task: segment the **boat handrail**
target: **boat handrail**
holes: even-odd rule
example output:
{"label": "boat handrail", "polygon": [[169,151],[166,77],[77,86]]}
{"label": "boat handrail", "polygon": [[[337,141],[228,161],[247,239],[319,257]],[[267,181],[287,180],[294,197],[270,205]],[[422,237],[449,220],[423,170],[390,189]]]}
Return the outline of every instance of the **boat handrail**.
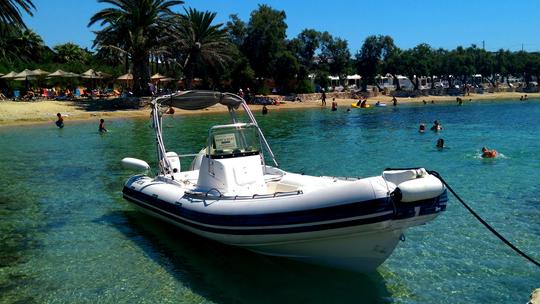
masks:
{"label": "boat handrail", "polygon": [[303,190],[298,190],[282,192],[276,192],[268,194],[259,194],[240,196],[242,195],[224,195],[220,193],[220,195],[208,195],[213,190],[217,190],[219,193],[219,190],[213,188],[206,192],[188,191],[190,190],[184,192],[184,195],[195,198],[206,198],[224,200],[240,200],[261,199],[274,198],[279,197],[283,197],[303,194]]}
{"label": "boat handrail", "polygon": [[253,123],[233,123],[233,124],[215,125],[210,128],[210,130],[222,129],[226,128],[237,127],[235,128],[243,127],[247,127],[251,126],[256,127],[258,126]]}
{"label": "boat handrail", "polygon": [[198,153],[195,153],[191,154],[183,154],[177,155],[182,158],[183,157],[194,157],[198,155]]}
{"label": "boat handrail", "polygon": [[321,176],[319,177],[333,179],[336,181],[356,181],[362,179],[359,177],[351,177],[333,176]]}

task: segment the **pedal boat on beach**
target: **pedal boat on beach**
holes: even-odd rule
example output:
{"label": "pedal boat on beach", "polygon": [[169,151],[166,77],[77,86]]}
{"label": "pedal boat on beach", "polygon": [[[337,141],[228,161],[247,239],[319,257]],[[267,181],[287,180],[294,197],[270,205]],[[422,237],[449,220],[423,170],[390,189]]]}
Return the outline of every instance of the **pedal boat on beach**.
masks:
{"label": "pedal boat on beach", "polygon": [[[446,189],[439,179],[422,168],[386,170],[379,176],[358,179],[354,178],[303,175],[282,170],[246,102],[238,95],[209,91],[185,91],[155,98],[152,102],[152,117],[157,147],[158,168],[155,176],[149,176],[150,166],[143,160],[128,158],[121,160],[125,166],[146,173],[130,177],[123,188],[123,197],[142,211],[206,238],[226,244],[240,247],[262,254],[280,257],[347,270],[364,272],[373,271],[389,257],[407,228],[424,224],[432,220],[446,208],[447,198]],[[191,110],[207,108],[218,103],[227,106],[232,119],[231,124],[213,126],[209,129],[206,147],[197,154],[182,155],[166,150],[162,134],[162,113],[170,106]],[[180,160],[186,157],[194,157],[189,170],[181,171]],[[239,122],[237,112],[242,107],[248,122]]]}

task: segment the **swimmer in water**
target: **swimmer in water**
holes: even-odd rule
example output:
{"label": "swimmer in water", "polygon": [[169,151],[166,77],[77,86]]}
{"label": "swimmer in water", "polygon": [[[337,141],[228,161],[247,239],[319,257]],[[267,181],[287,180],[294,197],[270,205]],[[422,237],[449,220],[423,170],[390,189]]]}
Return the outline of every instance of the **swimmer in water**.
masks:
{"label": "swimmer in water", "polygon": [[438,120],[435,120],[432,127],[431,126],[431,130],[437,132],[442,130],[442,126]]}
{"label": "swimmer in water", "polygon": [[442,150],[444,147],[444,139],[440,138],[437,141],[436,148],[437,146],[438,150]]}
{"label": "swimmer in water", "polygon": [[58,118],[56,122],[55,123],[58,128],[62,128],[64,127],[64,123],[63,120],[64,120],[61,114],[62,113],[57,113],[57,118]]}
{"label": "swimmer in water", "polygon": [[419,130],[417,130],[421,133],[424,133],[425,131],[425,126],[422,122],[419,127]]}
{"label": "swimmer in water", "polygon": [[484,158],[495,158],[497,155],[498,154],[496,150],[490,150],[486,147],[483,147],[481,151],[482,151],[482,153],[481,157]]}

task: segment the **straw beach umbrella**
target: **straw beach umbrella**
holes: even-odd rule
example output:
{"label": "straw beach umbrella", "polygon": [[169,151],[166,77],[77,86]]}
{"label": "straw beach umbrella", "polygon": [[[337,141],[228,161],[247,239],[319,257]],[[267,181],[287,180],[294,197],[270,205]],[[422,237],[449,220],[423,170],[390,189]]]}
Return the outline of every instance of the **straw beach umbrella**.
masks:
{"label": "straw beach umbrella", "polygon": [[79,75],[71,72],[66,72],[62,70],[58,70],[54,72],[49,74],[48,77],[48,78],[57,77],[68,78],[79,77]]}
{"label": "straw beach umbrella", "polygon": [[101,71],[97,71],[96,73],[103,78],[108,78],[112,77],[112,75]]}
{"label": "straw beach umbrella", "polygon": [[157,73],[151,76],[151,80],[160,80],[164,78],[166,78],[166,76],[159,74],[161,73]]}
{"label": "straw beach umbrella", "polygon": [[124,81],[126,82],[126,86],[129,87],[130,83],[130,81],[133,81],[133,74],[129,73],[122,75],[117,78],[117,80]]}
{"label": "straw beach umbrella", "polygon": [[45,76],[51,73],[40,69],[36,69],[36,70],[31,71],[37,76]]}
{"label": "straw beach umbrella", "polygon": [[5,79],[12,79],[16,78],[17,73],[13,71],[11,71],[11,72],[7,74],[0,77],[0,78]]}
{"label": "straw beach umbrella", "polygon": [[39,75],[37,74],[32,71],[28,69],[26,69],[21,72],[15,75],[15,79],[16,81],[20,81],[24,80],[25,82],[25,90],[28,90],[28,80],[37,76]]}
{"label": "straw beach umbrella", "polygon": [[[50,72],[39,69],[36,69],[32,71],[40,80],[43,80],[46,75],[50,74]],[[40,86],[39,79],[38,81],[38,87]]]}
{"label": "straw beach umbrella", "polygon": [[100,73],[93,70],[94,69],[90,69],[85,72],[81,74],[82,79],[83,78],[92,79],[100,79],[104,78],[99,74]]}
{"label": "straw beach umbrella", "polygon": [[[79,75],[71,72],[67,72],[59,69],[59,70],[49,74],[47,78],[49,79],[56,78],[73,78],[81,76]],[[63,84],[65,83],[61,82],[63,86]]]}
{"label": "straw beach umbrella", "polygon": [[14,79],[16,74],[17,74],[16,72],[12,71],[11,72],[7,74],[0,77],[0,78],[5,80],[8,81],[8,84],[12,84],[9,82]]}
{"label": "straw beach umbrella", "polygon": [[15,75],[15,78],[21,78],[28,79],[30,77],[34,77],[39,75],[37,74],[32,71],[28,69],[26,69],[21,72]]}
{"label": "straw beach umbrella", "polygon": [[90,69],[85,72],[81,74],[81,78],[90,79],[91,81],[91,88],[89,89],[94,89],[95,87],[95,79],[101,79],[103,78],[99,73],[92,69]]}
{"label": "straw beach umbrella", "polygon": [[129,73],[122,75],[117,78],[117,80],[127,80],[125,81],[133,80],[133,74]]}

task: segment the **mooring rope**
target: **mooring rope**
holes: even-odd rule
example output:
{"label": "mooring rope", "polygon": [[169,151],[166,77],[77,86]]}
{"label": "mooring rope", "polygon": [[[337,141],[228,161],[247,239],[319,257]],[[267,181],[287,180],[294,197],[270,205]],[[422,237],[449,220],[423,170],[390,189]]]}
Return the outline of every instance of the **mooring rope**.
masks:
{"label": "mooring rope", "polygon": [[428,173],[433,175],[439,179],[446,187],[462,204],[474,217],[496,236],[508,246],[520,255],[528,260],[540,268],[540,263],[522,251],[505,238],[492,227],[484,220],[469,206],[462,200],[459,196],[448,184],[440,175],[437,171],[428,171]]}

